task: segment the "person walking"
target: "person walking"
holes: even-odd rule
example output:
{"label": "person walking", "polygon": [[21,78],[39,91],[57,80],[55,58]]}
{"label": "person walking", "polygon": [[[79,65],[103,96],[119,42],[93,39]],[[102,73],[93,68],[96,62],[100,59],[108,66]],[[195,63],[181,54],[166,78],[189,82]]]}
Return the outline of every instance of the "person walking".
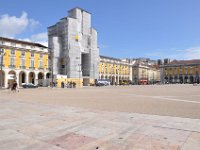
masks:
{"label": "person walking", "polygon": [[63,80],[61,83],[61,87],[64,88],[64,85],[65,87]]}
{"label": "person walking", "polygon": [[[16,92],[17,90],[17,85],[18,85],[16,81],[14,81],[11,88],[11,91]],[[19,92],[19,91],[18,90],[18,92]]]}

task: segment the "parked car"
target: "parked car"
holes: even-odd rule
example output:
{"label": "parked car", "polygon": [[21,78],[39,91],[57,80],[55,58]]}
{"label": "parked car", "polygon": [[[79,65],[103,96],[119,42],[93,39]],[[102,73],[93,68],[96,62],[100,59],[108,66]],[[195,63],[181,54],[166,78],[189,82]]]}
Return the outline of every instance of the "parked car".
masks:
{"label": "parked car", "polygon": [[34,85],[33,83],[23,83],[22,86],[24,88],[38,88],[38,85]]}
{"label": "parked car", "polygon": [[109,86],[111,82],[110,81],[109,79],[96,79],[95,81],[95,85],[98,86]]}

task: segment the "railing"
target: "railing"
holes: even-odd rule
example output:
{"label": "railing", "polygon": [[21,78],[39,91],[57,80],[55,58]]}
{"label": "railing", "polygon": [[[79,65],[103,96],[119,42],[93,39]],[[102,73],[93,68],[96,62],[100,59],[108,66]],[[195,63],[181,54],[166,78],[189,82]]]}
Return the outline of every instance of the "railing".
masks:
{"label": "railing", "polygon": [[35,67],[29,67],[29,69],[35,69]]}
{"label": "railing", "polygon": [[17,66],[13,65],[9,65],[9,68],[15,68]]}
{"label": "railing", "polygon": [[26,66],[20,66],[21,69],[26,69]]}
{"label": "railing", "polygon": [[44,67],[40,67],[37,69],[41,70],[44,70]]}

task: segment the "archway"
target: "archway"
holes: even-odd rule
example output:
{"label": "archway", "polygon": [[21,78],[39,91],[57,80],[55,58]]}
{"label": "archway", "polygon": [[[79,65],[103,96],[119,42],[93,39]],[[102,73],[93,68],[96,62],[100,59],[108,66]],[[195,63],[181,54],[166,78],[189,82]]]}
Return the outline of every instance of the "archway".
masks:
{"label": "archway", "polygon": [[44,74],[41,72],[39,72],[38,75],[38,84],[41,86],[43,86],[44,78]]}
{"label": "archway", "polygon": [[35,84],[35,73],[34,72],[30,72],[29,75],[29,83],[31,83]]}
{"label": "archway", "polygon": [[41,72],[39,72],[38,77],[38,79],[44,79],[44,74]]}
{"label": "archway", "polygon": [[190,77],[190,83],[194,83],[194,79],[192,75]]}
{"label": "archway", "polygon": [[174,78],[174,83],[177,83],[178,81],[177,82],[178,78],[176,75]]}
{"label": "archway", "polygon": [[199,80],[199,75],[197,73],[195,77],[195,81],[198,85],[200,81]]}
{"label": "archway", "polygon": [[165,76],[164,81],[164,83],[168,83],[168,78],[169,77]]}
{"label": "archway", "polygon": [[169,78],[169,83],[172,83],[173,79],[173,77],[171,75]]}
{"label": "archway", "polygon": [[115,78],[116,77],[112,76],[112,85],[115,85],[116,83]]}
{"label": "archway", "polygon": [[112,77],[110,75],[108,78],[110,82],[111,85],[112,83]]}
{"label": "archway", "polygon": [[22,83],[26,83],[26,73],[23,71],[22,70],[19,74],[19,86],[22,86]]}
{"label": "archway", "polygon": [[5,73],[2,69],[2,72],[0,69],[0,87],[5,87]]}
{"label": "archway", "polygon": [[17,79],[16,74],[16,72],[12,70],[10,72],[9,70],[8,77],[8,84],[11,85],[12,85],[15,80]]}
{"label": "archway", "polygon": [[51,77],[51,73],[47,73],[46,76],[47,80],[48,79]]}
{"label": "archway", "polygon": [[119,83],[121,86],[122,82],[122,77],[120,75],[119,79]]}
{"label": "archway", "polygon": [[188,83],[188,76],[185,76],[184,82],[187,83]]}
{"label": "archway", "polygon": [[181,75],[179,78],[180,83],[182,84],[183,82],[183,77]]}

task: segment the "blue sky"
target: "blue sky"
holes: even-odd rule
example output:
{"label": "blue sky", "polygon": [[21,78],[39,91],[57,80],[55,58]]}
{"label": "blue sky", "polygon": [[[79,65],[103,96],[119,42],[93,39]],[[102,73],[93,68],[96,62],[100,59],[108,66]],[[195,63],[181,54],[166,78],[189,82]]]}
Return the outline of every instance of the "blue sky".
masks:
{"label": "blue sky", "polygon": [[1,0],[0,17],[0,36],[4,36],[27,40],[29,41],[40,42],[43,44],[47,44],[47,27],[52,25],[59,21],[60,18],[67,16],[67,11],[77,6],[82,8],[92,13],[92,25],[98,32],[98,41],[100,49],[100,54],[103,55],[120,58],[126,58],[147,57],[153,59],[165,58],[178,59],[200,59],[200,0],[98,0],[31,0]]}

